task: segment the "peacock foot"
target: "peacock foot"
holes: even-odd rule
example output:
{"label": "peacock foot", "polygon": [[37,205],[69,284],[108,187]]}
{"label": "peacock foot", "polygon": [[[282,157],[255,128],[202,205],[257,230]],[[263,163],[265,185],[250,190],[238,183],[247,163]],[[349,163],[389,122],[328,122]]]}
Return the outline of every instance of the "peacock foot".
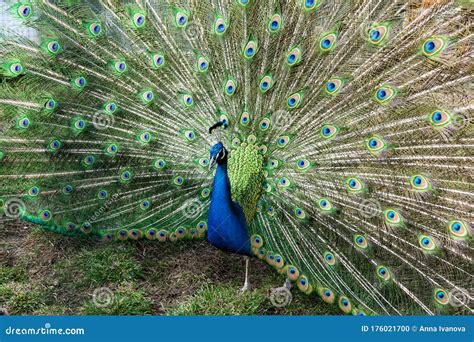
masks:
{"label": "peacock foot", "polygon": [[242,294],[250,290],[251,290],[252,287],[250,283],[249,282],[245,282],[244,286],[239,290],[239,293]]}

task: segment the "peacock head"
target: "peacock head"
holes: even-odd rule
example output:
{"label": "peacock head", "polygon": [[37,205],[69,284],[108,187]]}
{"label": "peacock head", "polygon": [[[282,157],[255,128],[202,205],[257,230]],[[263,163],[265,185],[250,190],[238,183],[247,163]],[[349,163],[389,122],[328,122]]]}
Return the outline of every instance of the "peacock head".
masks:
{"label": "peacock head", "polygon": [[227,160],[227,156],[228,154],[226,149],[222,143],[223,142],[218,142],[211,147],[210,152],[210,158],[209,169],[211,169],[216,163],[218,164]]}

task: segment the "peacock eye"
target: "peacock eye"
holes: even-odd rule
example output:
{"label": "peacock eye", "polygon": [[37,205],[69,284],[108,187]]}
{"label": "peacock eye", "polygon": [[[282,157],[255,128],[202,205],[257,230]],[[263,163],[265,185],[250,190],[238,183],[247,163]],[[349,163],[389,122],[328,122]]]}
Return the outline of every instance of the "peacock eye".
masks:
{"label": "peacock eye", "polygon": [[303,93],[302,92],[298,92],[289,96],[289,97],[287,100],[287,108],[290,109],[295,109],[299,107],[302,101],[303,95]]}
{"label": "peacock eye", "polygon": [[269,119],[267,118],[265,118],[260,121],[259,126],[260,130],[264,131],[268,130],[269,126],[270,128],[271,123]]}
{"label": "peacock eye", "polygon": [[233,78],[229,77],[224,86],[224,92],[226,95],[231,96],[235,94],[236,88],[237,86],[235,81]]}
{"label": "peacock eye", "polygon": [[48,150],[50,150],[52,152],[58,151],[61,146],[61,142],[59,140],[55,139],[53,139],[53,141],[52,139],[48,145]]}
{"label": "peacock eye", "polygon": [[102,28],[100,23],[92,23],[88,25],[88,33],[89,33],[94,36],[99,36],[102,31]]}
{"label": "peacock eye", "polygon": [[280,165],[280,164],[279,160],[275,159],[271,159],[269,160],[267,165],[269,169],[275,169],[279,167]]}
{"label": "peacock eye", "polygon": [[321,0],[302,0],[304,5],[304,9],[307,11],[311,11],[317,9],[321,4]]}
{"label": "peacock eye", "polygon": [[178,186],[180,186],[184,184],[184,178],[180,176],[177,176],[173,178],[173,183]]}
{"label": "peacock eye", "polygon": [[296,161],[296,167],[298,171],[303,171],[307,170],[311,166],[310,162],[306,159],[300,159]]}
{"label": "peacock eye", "polygon": [[254,144],[256,142],[257,138],[254,134],[250,134],[247,138],[248,145],[249,144]]}
{"label": "peacock eye", "polygon": [[21,18],[25,19],[29,18],[32,14],[32,10],[31,6],[27,4],[23,4],[23,5],[18,6],[17,11],[18,16]]}
{"label": "peacock eye", "polygon": [[250,2],[250,0],[238,0],[238,4],[243,7],[246,7]]}
{"label": "peacock eye", "polygon": [[330,212],[334,210],[334,207],[332,203],[326,198],[322,198],[317,201],[319,208],[322,212],[326,212],[326,213]]}
{"label": "peacock eye", "polygon": [[210,194],[210,189],[206,188],[205,188],[201,191],[201,195],[203,198],[207,198]]}
{"label": "peacock eye", "polygon": [[146,144],[150,142],[152,139],[152,134],[150,132],[146,131],[144,132],[142,132],[139,136],[139,142],[143,143],[141,144]]}
{"label": "peacock eye", "polygon": [[431,186],[431,184],[429,180],[424,176],[420,174],[412,176],[411,176],[410,180],[410,184],[413,190],[420,191],[425,191],[430,190]]}
{"label": "peacock eye", "polygon": [[279,187],[285,189],[285,188],[289,188],[291,185],[291,181],[286,177],[281,177],[278,182]]}
{"label": "peacock eye", "polygon": [[108,192],[105,190],[100,190],[98,193],[97,197],[102,200],[107,198],[108,196]]}
{"label": "peacock eye", "polygon": [[199,165],[203,167],[205,167],[209,165],[209,160],[205,158],[201,158],[200,160],[199,158]]}
{"label": "peacock eye", "polygon": [[233,147],[237,147],[240,146],[241,142],[239,138],[236,137],[232,139],[232,145]]}
{"label": "peacock eye", "polygon": [[61,45],[56,41],[49,41],[46,46],[47,50],[51,55],[55,55],[58,54],[61,48]]}
{"label": "peacock eye", "polygon": [[457,239],[464,239],[468,237],[470,231],[467,226],[465,222],[457,220],[453,220],[453,221],[448,222],[448,226],[449,232],[452,236],[453,237]]}
{"label": "peacock eye", "polygon": [[194,131],[190,130],[186,130],[184,133],[185,138],[189,141],[194,141],[196,138],[196,133],[195,135]]}
{"label": "peacock eye", "polygon": [[83,161],[83,165],[87,167],[93,166],[93,165],[95,162],[95,157],[92,155],[86,155],[88,156],[84,157]]}
{"label": "peacock eye", "polygon": [[118,153],[118,148],[117,144],[114,143],[110,143],[106,148],[106,154],[108,154],[109,156],[113,156]]}
{"label": "peacock eye", "polygon": [[446,41],[443,39],[439,37],[431,37],[424,41],[422,48],[422,53],[427,57],[433,57],[439,54],[440,53],[445,49],[446,45]]}
{"label": "peacock eye", "polygon": [[152,90],[148,90],[143,92],[141,97],[144,104],[150,104],[154,99],[154,94]]}
{"label": "peacock eye", "polygon": [[376,90],[375,94],[374,95],[374,99],[380,104],[386,104],[390,102],[397,95],[397,91],[396,89],[392,87],[387,85],[388,86],[383,86]]}
{"label": "peacock eye", "polygon": [[10,72],[13,75],[11,76],[16,76],[20,75],[23,71],[24,69],[21,63],[19,62],[15,62],[11,64],[9,68]]}
{"label": "peacock eye", "polygon": [[177,11],[175,18],[176,25],[180,28],[185,28],[188,22],[188,14],[183,11]]}
{"label": "peacock eye", "polygon": [[335,46],[337,41],[337,37],[335,33],[328,33],[321,38],[319,43],[320,51],[323,52],[328,52],[332,50]]}
{"label": "peacock eye", "polygon": [[65,185],[63,189],[63,193],[67,195],[71,194],[73,190],[73,186],[69,184],[68,184],[66,185]]}
{"label": "peacock eye", "polygon": [[194,103],[194,102],[193,98],[191,94],[183,94],[181,97],[181,101],[184,106],[187,107],[192,107]]}
{"label": "peacock eye", "polygon": [[166,164],[166,162],[162,159],[158,159],[156,160],[155,160],[153,164],[153,168],[157,169],[155,170],[160,170],[165,168]]}
{"label": "peacock eye", "polygon": [[282,22],[282,18],[280,14],[275,14],[270,17],[270,18],[268,26],[269,31],[272,33],[278,32],[280,30]]}
{"label": "peacock eye", "polygon": [[330,95],[336,95],[341,89],[343,85],[343,81],[341,79],[337,78],[333,78],[333,79],[328,80],[324,88],[326,93]]}
{"label": "peacock eye", "polygon": [[115,72],[120,74],[124,73],[127,69],[127,66],[125,61],[118,61],[114,63],[113,67]]}
{"label": "peacock eye", "polygon": [[267,75],[266,75],[261,79],[259,84],[259,88],[262,93],[265,93],[270,90],[273,86],[273,79],[271,75],[269,74]]}
{"label": "peacock eye", "polygon": [[344,296],[341,296],[338,301],[339,306],[341,310],[345,313],[350,313],[352,308],[351,304],[348,298]]}
{"label": "peacock eye", "polygon": [[28,195],[32,197],[37,197],[40,192],[40,191],[39,187],[35,186],[32,186],[28,191]]}
{"label": "peacock eye", "polygon": [[87,84],[87,83],[86,79],[82,76],[78,76],[80,77],[75,78],[72,80],[73,86],[77,89],[81,90],[84,89]]}
{"label": "peacock eye", "polygon": [[384,266],[381,265],[377,267],[376,272],[377,276],[382,280],[387,281],[391,278],[391,275],[388,269]]}
{"label": "peacock eye", "polygon": [[346,186],[349,191],[355,193],[363,191],[364,187],[362,183],[358,178],[354,177],[349,177],[351,178],[346,179]]}
{"label": "peacock eye", "polygon": [[40,211],[39,218],[40,216],[41,220],[46,221],[46,222],[51,220],[52,216],[52,212],[49,210],[45,210],[47,209]]}
{"label": "peacock eye", "polygon": [[197,60],[197,68],[198,72],[199,72],[203,73],[207,71],[209,67],[209,63],[208,59],[203,56],[199,56]]}
{"label": "peacock eye", "polygon": [[437,110],[429,114],[428,118],[431,125],[437,128],[442,128],[446,126],[450,123],[451,123],[452,119],[451,115],[447,112],[442,110]]}
{"label": "peacock eye", "polygon": [[430,236],[424,235],[420,235],[418,239],[419,244],[422,249],[426,251],[433,251],[436,249],[436,245],[434,241]]}
{"label": "peacock eye", "polygon": [[243,126],[247,126],[249,124],[250,120],[250,114],[247,112],[243,112],[241,115],[240,122]]}
{"label": "peacock eye", "polygon": [[151,202],[148,200],[143,200],[140,204],[140,209],[144,210],[148,210],[150,208]]}
{"label": "peacock eye", "polygon": [[436,302],[442,305],[447,305],[449,302],[449,296],[448,292],[442,289],[438,288],[434,290],[434,298]]}
{"label": "peacock eye", "polygon": [[388,209],[384,211],[384,215],[385,221],[388,225],[395,226],[399,225],[403,223],[403,219],[401,215],[396,211],[392,209]]}
{"label": "peacock eye", "polygon": [[217,17],[217,18],[214,23],[214,32],[219,36],[220,36],[224,35],[228,27],[228,25],[225,19],[221,17]]}
{"label": "peacock eye", "polygon": [[23,117],[19,119],[17,123],[18,127],[18,128],[22,129],[26,129],[30,127],[31,122],[28,117]]}
{"label": "peacock eye", "polygon": [[366,141],[366,145],[369,151],[370,152],[376,155],[380,153],[387,148],[386,144],[381,138],[377,136],[373,136],[373,137],[369,139]]}
{"label": "peacock eye", "polygon": [[252,247],[259,248],[263,246],[263,238],[259,235],[252,235],[250,239],[250,240]]}
{"label": "peacock eye", "polygon": [[146,18],[144,14],[142,13],[134,13],[132,17],[132,26],[136,28],[140,28],[144,26],[146,22]]}
{"label": "peacock eye", "polygon": [[295,208],[294,211],[295,214],[298,219],[305,219],[306,217],[305,211],[303,209],[299,208]]}
{"label": "peacock eye", "polygon": [[109,114],[113,114],[117,111],[118,107],[116,103],[114,102],[109,102],[104,105],[104,107],[105,111]]}
{"label": "peacock eye", "polygon": [[372,44],[376,45],[381,43],[386,37],[388,33],[388,27],[385,25],[376,25],[378,26],[373,26],[369,31],[369,40]]}
{"label": "peacock eye", "polygon": [[151,55],[152,63],[153,68],[157,69],[162,67],[165,63],[165,57],[163,54],[159,53],[156,53]]}
{"label": "peacock eye", "polygon": [[253,58],[257,52],[258,47],[257,42],[253,40],[249,40],[243,50],[243,54],[244,58],[249,59]]}
{"label": "peacock eye", "polygon": [[339,131],[339,128],[335,126],[331,125],[324,125],[321,129],[321,136],[325,139],[330,139],[335,137]]}
{"label": "peacock eye", "polygon": [[357,247],[361,248],[362,249],[367,249],[368,245],[366,238],[363,235],[357,234],[354,237],[354,241]]}
{"label": "peacock eye", "polygon": [[293,47],[288,53],[286,59],[286,61],[287,65],[292,66],[293,66],[301,62],[302,55],[301,48],[299,47]]}
{"label": "peacock eye", "polygon": [[318,289],[319,294],[324,301],[330,304],[332,304],[334,301],[334,295],[333,291],[328,288],[325,288],[323,287]]}
{"label": "peacock eye", "polygon": [[48,111],[52,111],[56,108],[57,104],[57,102],[53,99],[49,99],[45,102],[45,106],[44,104],[46,110]]}
{"label": "peacock eye", "polygon": [[290,141],[290,137],[288,136],[280,136],[277,141],[277,146],[280,148],[284,148],[288,145]]}
{"label": "peacock eye", "polygon": [[78,118],[73,121],[73,128],[78,131],[82,131],[85,127],[85,122],[82,118]]}
{"label": "peacock eye", "polygon": [[121,172],[120,177],[121,182],[123,182],[125,183],[131,180],[132,176],[132,175],[131,171],[127,170],[125,170]]}
{"label": "peacock eye", "polygon": [[336,260],[333,253],[332,253],[328,251],[324,253],[324,259],[327,264],[331,266],[333,266],[335,264]]}

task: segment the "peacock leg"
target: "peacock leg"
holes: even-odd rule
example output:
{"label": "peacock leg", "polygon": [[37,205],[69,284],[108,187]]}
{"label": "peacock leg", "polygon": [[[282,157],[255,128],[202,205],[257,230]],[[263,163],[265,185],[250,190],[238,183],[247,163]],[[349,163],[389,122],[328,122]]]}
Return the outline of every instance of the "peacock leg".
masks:
{"label": "peacock leg", "polygon": [[250,284],[248,275],[249,265],[249,257],[247,256],[245,256],[245,265],[246,263],[245,270],[245,280],[244,285],[240,291],[242,293],[247,291],[251,289],[251,285]]}

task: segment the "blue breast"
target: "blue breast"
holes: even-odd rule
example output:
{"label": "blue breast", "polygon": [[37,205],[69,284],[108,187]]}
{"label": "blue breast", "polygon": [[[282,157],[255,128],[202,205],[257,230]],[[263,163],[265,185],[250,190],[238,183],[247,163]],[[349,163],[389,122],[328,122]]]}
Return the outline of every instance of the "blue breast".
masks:
{"label": "blue breast", "polygon": [[216,174],[214,178],[210,209],[208,216],[208,229],[207,238],[210,243],[220,249],[225,250],[244,255],[250,255],[250,247],[249,236],[247,230],[245,217],[242,209],[238,203],[232,201],[230,182],[227,173],[227,161],[222,161],[217,167]]}

